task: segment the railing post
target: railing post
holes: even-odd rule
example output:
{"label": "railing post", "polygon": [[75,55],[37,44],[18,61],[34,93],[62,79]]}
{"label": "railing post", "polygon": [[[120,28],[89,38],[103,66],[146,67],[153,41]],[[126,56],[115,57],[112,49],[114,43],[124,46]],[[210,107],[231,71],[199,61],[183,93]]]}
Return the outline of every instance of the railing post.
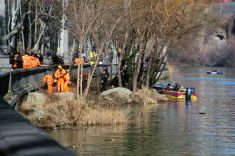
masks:
{"label": "railing post", "polygon": [[13,69],[11,67],[9,75],[9,79],[8,92],[7,93],[4,97],[5,99],[9,99],[13,94],[12,83],[12,73]]}

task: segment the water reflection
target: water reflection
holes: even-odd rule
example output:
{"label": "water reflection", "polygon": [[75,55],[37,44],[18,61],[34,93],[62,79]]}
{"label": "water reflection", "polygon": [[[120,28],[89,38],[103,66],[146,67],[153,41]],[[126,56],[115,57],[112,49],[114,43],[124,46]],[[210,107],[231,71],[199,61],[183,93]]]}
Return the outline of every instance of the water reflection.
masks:
{"label": "water reflection", "polygon": [[145,114],[139,119],[136,124],[131,123],[127,126],[121,125],[117,126],[81,128],[72,130],[60,130],[48,132],[55,138],[65,146],[73,150],[79,155],[127,155],[157,155],[161,156],[168,155],[170,156],[175,155],[197,156],[198,155],[235,155],[235,107],[234,100],[235,90],[234,86],[235,78],[235,72],[234,68],[222,68],[217,70],[223,71],[224,75],[207,75],[206,72],[215,68],[201,68],[197,67],[191,68],[187,67],[181,68],[174,68],[170,68],[171,76],[177,82],[186,86],[191,86],[195,87],[199,97],[197,102],[185,103],[185,101],[177,102],[173,101],[149,108],[145,108]]}

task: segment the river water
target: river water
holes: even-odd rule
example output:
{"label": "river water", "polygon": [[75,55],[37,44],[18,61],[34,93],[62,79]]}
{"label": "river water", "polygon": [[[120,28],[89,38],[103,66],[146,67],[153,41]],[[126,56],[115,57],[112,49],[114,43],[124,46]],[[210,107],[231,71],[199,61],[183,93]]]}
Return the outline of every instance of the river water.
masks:
{"label": "river water", "polygon": [[235,68],[217,68],[225,73],[221,75],[209,75],[205,72],[216,68],[186,67],[177,67],[169,66],[170,78],[184,86],[191,86],[195,87],[199,98],[196,102],[185,104],[185,102],[179,102],[173,101],[153,106],[147,112],[148,119],[140,122],[139,124],[132,124],[126,125],[94,127],[70,130],[58,130],[50,131],[49,134],[64,146],[72,150],[78,155],[113,156],[111,155],[130,156],[140,155],[147,156],[179,156],[183,155],[188,156],[225,155],[235,155]]}

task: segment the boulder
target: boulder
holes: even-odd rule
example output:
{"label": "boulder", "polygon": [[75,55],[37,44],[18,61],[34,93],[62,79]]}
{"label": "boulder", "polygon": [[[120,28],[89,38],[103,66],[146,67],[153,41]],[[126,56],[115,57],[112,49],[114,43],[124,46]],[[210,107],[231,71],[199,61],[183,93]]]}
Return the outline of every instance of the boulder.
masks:
{"label": "boulder", "polygon": [[55,93],[54,95],[58,97],[58,99],[62,101],[66,100],[67,101],[71,101],[76,100],[76,95],[74,93],[70,92],[62,92],[60,93]]}
{"label": "boulder", "polygon": [[74,118],[74,113],[77,113],[74,108],[75,104],[77,105],[77,103],[73,102],[76,98],[75,94],[73,93],[56,93],[50,96],[35,92],[36,93],[30,93],[27,98],[25,102],[21,105],[20,110],[21,114],[26,118],[28,119],[34,124],[40,127],[55,127],[59,125],[66,125],[73,121],[71,118],[75,119]]}
{"label": "boulder", "polygon": [[128,89],[120,87],[116,88],[110,89],[101,93],[101,97],[105,98],[105,99],[110,101],[117,105],[124,104],[128,104],[133,102],[134,97],[132,91],[131,91]]}
{"label": "boulder", "polygon": [[39,105],[43,103],[46,103],[47,99],[47,95],[37,92],[30,92],[27,97],[27,101],[26,99],[25,103],[30,103],[34,105]]}
{"label": "boulder", "polygon": [[29,116],[32,118],[37,118],[39,119],[43,117],[44,115],[45,117],[44,104],[46,103],[47,99],[47,95],[41,94],[43,93],[34,92],[33,93],[29,93],[27,98],[25,102],[21,105],[20,110],[20,111]]}

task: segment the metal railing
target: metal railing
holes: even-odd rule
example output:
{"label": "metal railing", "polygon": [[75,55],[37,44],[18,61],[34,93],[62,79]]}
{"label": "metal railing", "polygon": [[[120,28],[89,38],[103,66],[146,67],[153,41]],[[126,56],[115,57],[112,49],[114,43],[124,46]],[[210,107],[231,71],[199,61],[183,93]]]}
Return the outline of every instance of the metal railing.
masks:
{"label": "metal railing", "polygon": [[[57,66],[46,66],[48,67],[43,67],[28,69],[20,69],[12,70],[3,74],[0,75],[0,97],[4,98],[13,108],[20,100],[19,99],[23,96],[29,92],[40,88],[44,86],[43,80],[46,70],[52,70],[53,72],[56,70]],[[63,66],[65,69],[71,69],[71,76],[72,79],[76,79],[77,75],[77,67],[78,66],[74,65],[70,68],[68,64]],[[101,76],[99,75],[104,67],[109,65],[99,65],[97,69],[98,72],[95,73],[94,77]],[[87,74],[91,69],[89,64],[85,64],[84,67],[84,73]]]}
{"label": "metal railing", "polygon": [[12,70],[9,72],[0,75],[0,97],[2,97],[12,106],[14,106],[21,97],[27,93],[31,91],[39,88],[43,86],[43,79],[45,71],[51,68],[52,67],[40,67],[42,68],[26,69],[22,69]]}

